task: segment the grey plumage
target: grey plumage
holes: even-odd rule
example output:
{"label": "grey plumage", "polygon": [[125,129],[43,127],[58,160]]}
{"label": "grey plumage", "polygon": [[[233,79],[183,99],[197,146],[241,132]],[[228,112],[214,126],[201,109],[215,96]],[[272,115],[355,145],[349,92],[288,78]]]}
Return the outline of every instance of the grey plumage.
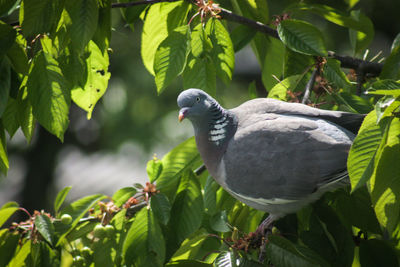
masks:
{"label": "grey plumage", "polygon": [[364,116],[345,112],[321,110],[301,104],[289,103],[267,98],[250,100],[234,109],[228,110],[223,109],[211,96],[198,89],[190,89],[181,93],[178,98],[178,104],[181,109],[180,114],[180,120],[184,118],[190,119],[194,127],[196,142],[201,156],[212,177],[226,190],[236,198],[248,205],[270,213],[269,222],[286,214],[295,212],[307,204],[317,199],[325,192],[336,188],[348,183],[346,167],[347,156],[352,142]]}

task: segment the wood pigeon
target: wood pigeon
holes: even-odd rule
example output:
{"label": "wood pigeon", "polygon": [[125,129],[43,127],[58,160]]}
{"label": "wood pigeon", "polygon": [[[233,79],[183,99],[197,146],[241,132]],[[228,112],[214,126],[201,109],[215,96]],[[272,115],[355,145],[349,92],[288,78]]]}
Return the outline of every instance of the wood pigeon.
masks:
{"label": "wood pigeon", "polygon": [[200,154],[211,176],[228,192],[237,199],[253,208],[270,213],[267,218],[256,231],[262,233],[271,226],[273,221],[287,214],[296,212],[306,205],[316,200],[325,192],[349,184],[346,162],[349,150],[365,115],[336,111],[323,110],[296,103],[290,103],[268,98],[259,98],[248,101],[233,109],[227,110],[220,106],[218,102],[202,90],[196,89],[189,89],[182,92],[176,100],[180,108],[179,121],[187,118],[191,121],[194,129],[196,143]]}

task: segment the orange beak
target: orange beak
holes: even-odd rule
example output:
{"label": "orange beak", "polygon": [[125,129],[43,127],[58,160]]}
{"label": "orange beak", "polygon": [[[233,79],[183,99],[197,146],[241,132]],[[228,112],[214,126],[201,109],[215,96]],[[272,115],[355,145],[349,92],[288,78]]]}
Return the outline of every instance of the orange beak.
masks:
{"label": "orange beak", "polygon": [[179,122],[180,122],[185,118],[184,113],[180,112],[178,118]]}

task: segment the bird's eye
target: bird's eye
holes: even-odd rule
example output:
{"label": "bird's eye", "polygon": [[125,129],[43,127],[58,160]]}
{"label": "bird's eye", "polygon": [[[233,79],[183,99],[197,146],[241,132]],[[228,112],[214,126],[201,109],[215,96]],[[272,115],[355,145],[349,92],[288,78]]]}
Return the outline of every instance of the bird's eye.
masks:
{"label": "bird's eye", "polygon": [[198,102],[200,102],[200,97],[197,97],[196,100]]}

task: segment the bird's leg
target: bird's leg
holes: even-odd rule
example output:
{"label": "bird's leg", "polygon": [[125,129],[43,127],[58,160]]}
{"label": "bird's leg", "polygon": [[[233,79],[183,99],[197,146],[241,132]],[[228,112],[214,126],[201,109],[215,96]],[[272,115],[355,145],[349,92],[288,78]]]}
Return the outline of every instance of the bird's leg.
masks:
{"label": "bird's leg", "polygon": [[260,262],[264,262],[265,259],[266,245],[268,241],[268,237],[272,232],[273,222],[277,219],[276,216],[270,215],[258,226],[258,227],[255,233],[256,239],[257,240],[261,240],[260,250],[259,259]]}

